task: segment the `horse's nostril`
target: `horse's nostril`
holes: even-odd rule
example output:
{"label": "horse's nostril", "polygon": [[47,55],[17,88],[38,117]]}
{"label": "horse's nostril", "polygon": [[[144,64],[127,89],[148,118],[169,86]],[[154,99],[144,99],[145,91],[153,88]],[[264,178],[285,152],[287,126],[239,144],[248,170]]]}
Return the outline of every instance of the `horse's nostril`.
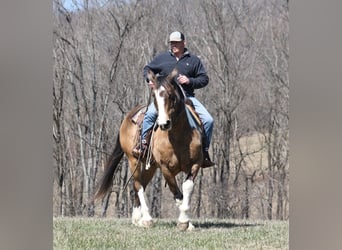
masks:
{"label": "horse's nostril", "polygon": [[161,130],[169,130],[171,127],[171,122],[172,121],[168,120],[167,119],[166,124],[160,125]]}

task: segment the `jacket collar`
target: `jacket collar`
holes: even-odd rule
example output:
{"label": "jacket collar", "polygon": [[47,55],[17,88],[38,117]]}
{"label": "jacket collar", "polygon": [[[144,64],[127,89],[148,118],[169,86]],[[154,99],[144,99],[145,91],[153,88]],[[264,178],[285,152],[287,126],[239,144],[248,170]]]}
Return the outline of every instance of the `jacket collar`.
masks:
{"label": "jacket collar", "polygon": [[[186,56],[190,55],[190,54],[187,48],[184,48],[184,52],[181,58]],[[175,56],[173,52],[172,52],[170,48],[169,53],[173,56]]]}

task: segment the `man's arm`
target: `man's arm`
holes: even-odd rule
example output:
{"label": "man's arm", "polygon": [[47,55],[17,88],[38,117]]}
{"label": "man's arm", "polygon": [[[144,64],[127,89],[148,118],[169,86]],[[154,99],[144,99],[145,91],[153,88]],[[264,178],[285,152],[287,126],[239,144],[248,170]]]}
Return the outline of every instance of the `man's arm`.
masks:
{"label": "man's arm", "polygon": [[194,70],[196,73],[195,77],[189,77],[189,82],[190,86],[194,89],[197,89],[205,87],[209,82],[209,78],[203,65],[199,58],[196,59],[198,59],[194,66],[195,67]]}

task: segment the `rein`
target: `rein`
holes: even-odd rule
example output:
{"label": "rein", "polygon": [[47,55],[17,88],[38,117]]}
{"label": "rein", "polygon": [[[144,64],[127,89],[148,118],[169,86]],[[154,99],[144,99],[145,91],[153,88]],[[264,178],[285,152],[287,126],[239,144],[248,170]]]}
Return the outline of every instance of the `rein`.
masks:
{"label": "rein", "polygon": [[[139,157],[135,166],[134,170],[130,176],[130,177],[127,181],[123,189],[123,191],[125,191],[128,185],[128,184],[131,180],[134,175],[134,174],[136,171],[141,161],[141,157],[139,154]],[[152,91],[152,89],[150,89],[148,100],[146,105],[146,109],[145,113],[147,112],[149,105],[151,101]]]}

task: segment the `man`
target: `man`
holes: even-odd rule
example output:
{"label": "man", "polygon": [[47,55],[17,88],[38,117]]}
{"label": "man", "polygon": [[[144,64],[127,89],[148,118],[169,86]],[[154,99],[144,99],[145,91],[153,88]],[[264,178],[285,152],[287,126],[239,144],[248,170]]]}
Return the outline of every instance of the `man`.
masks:
{"label": "man", "polygon": [[[215,165],[210,159],[208,152],[211,139],[214,122],[212,117],[204,106],[195,98],[194,89],[204,88],[210,82],[201,60],[197,56],[190,54],[188,50],[185,46],[186,44],[184,34],[180,32],[176,31],[170,34],[169,39],[171,49],[158,55],[148,64],[144,68],[144,76],[151,88],[155,88],[155,83],[147,79],[147,74],[148,70],[152,70],[154,74],[167,75],[171,73],[174,68],[177,68],[179,75],[177,79],[182,86],[186,95],[192,102],[204,126],[205,140],[203,147],[204,159],[202,166],[203,168]],[[141,146],[136,147],[133,151],[133,154],[138,157],[144,153],[148,146],[146,138],[149,130],[152,128],[157,118],[157,111],[153,102],[149,106],[145,115],[142,127]]]}

